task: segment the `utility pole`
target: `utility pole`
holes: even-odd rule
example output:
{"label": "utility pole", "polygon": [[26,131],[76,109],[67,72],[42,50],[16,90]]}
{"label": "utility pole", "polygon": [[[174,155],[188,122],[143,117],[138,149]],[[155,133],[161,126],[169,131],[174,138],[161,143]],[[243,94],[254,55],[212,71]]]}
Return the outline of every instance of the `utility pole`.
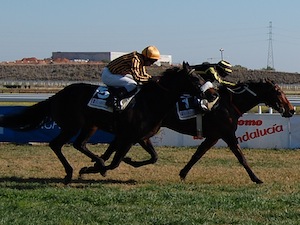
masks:
{"label": "utility pole", "polygon": [[223,55],[224,49],[222,48],[220,49],[221,55],[221,60],[223,60]]}
{"label": "utility pole", "polygon": [[275,70],[274,67],[273,53],[272,36],[272,23],[270,20],[269,25],[269,36],[268,43],[269,41],[268,51],[267,66],[267,70]]}

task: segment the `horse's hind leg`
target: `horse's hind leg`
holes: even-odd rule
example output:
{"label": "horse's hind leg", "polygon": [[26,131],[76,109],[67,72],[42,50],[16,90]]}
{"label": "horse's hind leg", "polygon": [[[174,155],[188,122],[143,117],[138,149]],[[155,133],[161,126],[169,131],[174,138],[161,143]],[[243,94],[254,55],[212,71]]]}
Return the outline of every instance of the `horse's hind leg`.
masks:
{"label": "horse's hind leg", "polygon": [[104,167],[104,163],[102,159],[98,156],[91,152],[86,146],[87,143],[91,136],[96,132],[98,128],[94,126],[92,126],[83,128],[82,129],[80,133],[76,139],[73,144],[74,148],[75,148],[93,160],[91,161],[94,162],[102,164]]}
{"label": "horse's hind leg", "polygon": [[248,164],[246,159],[241,150],[241,149],[237,143],[235,144],[229,145],[229,146],[231,150],[234,154],[238,160],[243,166],[247,172],[251,180],[256,183],[259,184],[263,183],[254,173]]}
{"label": "horse's hind leg", "polygon": [[154,164],[158,159],[158,155],[153,146],[150,140],[151,139],[147,139],[139,141],[139,144],[150,154],[151,158],[149,160],[139,161],[133,161],[130,157],[126,157],[122,160],[126,163],[134,167],[139,167],[150,164]]}
{"label": "horse's hind leg", "polygon": [[73,169],[65,157],[62,152],[62,146],[70,140],[76,133],[77,132],[69,132],[65,130],[62,129],[60,134],[49,143],[50,148],[52,149],[64,167],[66,174],[65,178],[64,179],[64,183],[67,184],[71,181],[73,173]]}
{"label": "horse's hind leg", "polygon": [[218,139],[213,138],[215,139],[206,138],[198,147],[196,152],[195,152],[190,160],[186,165],[180,172],[180,177],[183,181],[185,179],[187,175],[190,170],[201,158],[211,147],[215,145],[218,140]]}

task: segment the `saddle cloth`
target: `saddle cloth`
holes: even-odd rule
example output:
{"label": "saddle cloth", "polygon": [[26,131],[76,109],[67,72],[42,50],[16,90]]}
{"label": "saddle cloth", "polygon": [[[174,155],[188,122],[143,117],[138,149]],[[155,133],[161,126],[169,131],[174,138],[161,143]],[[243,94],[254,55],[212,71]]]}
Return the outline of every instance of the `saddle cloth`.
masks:
{"label": "saddle cloth", "polygon": [[188,94],[183,94],[180,98],[180,100],[176,103],[177,113],[180,120],[185,120],[189,119],[194,118],[197,116],[196,108],[195,104],[194,97]]}
{"label": "saddle cloth", "polygon": [[[88,104],[89,107],[99,109],[110,112],[113,112],[113,108],[106,105],[106,101],[110,95],[111,94],[107,86],[99,86],[94,93]],[[134,95],[127,98],[125,98],[121,100],[121,110],[125,109],[131,100],[134,96]]]}
{"label": "saddle cloth", "polygon": [[183,94],[180,98],[180,99],[176,104],[176,106],[178,117],[181,120],[185,120],[193,118],[196,118],[196,131],[197,133],[196,138],[197,138],[201,139],[203,136],[202,117],[203,115],[199,113],[197,113],[196,108],[197,107],[195,101],[194,97],[188,94]]}

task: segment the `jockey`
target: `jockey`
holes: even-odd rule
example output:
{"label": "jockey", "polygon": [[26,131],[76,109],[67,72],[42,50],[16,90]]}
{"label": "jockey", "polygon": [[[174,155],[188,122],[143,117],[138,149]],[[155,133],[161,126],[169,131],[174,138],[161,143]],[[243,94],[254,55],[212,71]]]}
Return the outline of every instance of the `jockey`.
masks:
{"label": "jockey", "polygon": [[[149,66],[156,62],[160,57],[160,53],[158,49],[154,46],[147,46],[140,54],[136,51],[123,55],[117,58],[112,61],[103,69],[102,76],[102,82],[108,86],[119,87],[120,91],[118,95],[118,100],[114,102],[118,104],[116,109],[120,109],[119,100],[128,97],[135,93],[137,89],[137,85],[141,83],[147,82],[151,77],[146,71],[145,66]],[[109,100],[108,103],[109,106]]]}
{"label": "jockey", "polygon": [[203,98],[200,102],[200,104],[201,108],[205,111],[210,111],[214,106],[217,102],[219,97],[215,95],[214,96],[210,96],[208,92],[206,92],[209,88],[213,88],[215,86],[211,83],[215,81],[221,84],[225,84],[233,86],[236,84],[226,81],[225,81],[221,78],[224,78],[232,73],[232,65],[228,62],[224,60],[222,60],[216,64],[202,63],[204,64],[193,66],[195,72],[199,74],[206,82],[201,86],[201,90],[203,94]]}

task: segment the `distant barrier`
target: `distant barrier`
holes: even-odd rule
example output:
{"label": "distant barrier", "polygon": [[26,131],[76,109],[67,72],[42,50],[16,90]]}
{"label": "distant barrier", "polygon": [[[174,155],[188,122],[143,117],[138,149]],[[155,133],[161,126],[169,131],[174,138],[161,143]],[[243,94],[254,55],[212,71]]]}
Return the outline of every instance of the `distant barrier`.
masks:
{"label": "distant barrier", "polygon": [[[17,131],[11,129],[5,128],[0,127],[0,142],[24,143],[37,142],[49,142],[56,137],[60,133],[60,129],[55,122],[49,121],[39,128],[35,130],[23,132]],[[90,143],[110,143],[114,137],[112,134],[98,130],[93,136],[90,141]],[[18,112],[24,108],[24,106],[0,106],[0,115],[14,113]],[[69,142],[73,142],[74,138],[73,139]]]}
{"label": "distant barrier", "polygon": [[[291,118],[283,118],[278,114],[246,114],[240,118],[237,133],[238,141],[241,147],[248,148],[291,149],[300,148],[300,116],[296,115]],[[5,128],[0,128],[0,142],[24,143],[35,142],[48,142],[58,135],[60,128],[52,121],[50,121],[38,129],[32,131],[20,132]],[[167,128],[161,128],[159,132],[154,137],[150,138],[155,146],[198,146],[202,141],[202,139],[178,133]],[[113,140],[114,135],[100,130],[91,138],[90,143],[109,143]],[[0,114],[15,113],[24,108],[20,106],[12,106],[8,107],[0,107]],[[226,145],[223,141],[219,141],[216,146],[222,147],[226,147]],[[73,142],[73,138],[70,142]]]}
{"label": "distant barrier", "polygon": [[[293,149],[300,148],[300,115],[295,115],[290,118],[283,118],[277,113],[268,114],[250,113],[248,114],[244,114],[239,120],[239,125],[236,133],[240,146],[244,148],[265,148],[278,149],[282,148],[287,149]],[[0,142],[26,143],[33,142],[48,142],[58,135],[60,129],[52,120],[38,129],[27,132],[19,132],[9,129],[0,127]],[[178,133],[167,128],[161,128],[159,132],[154,137],[150,138],[155,146],[198,146],[202,141],[202,139]],[[115,135],[101,131],[97,131],[95,135],[91,138],[90,143],[110,143],[113,139]],[[4,114],[15,113],[22,110],[23,106],[0,106],[0,115]],[[226,147],[226,145],[223,141],[219,141],[216,146],[222,147]],[[298,105],[299,98],[292,100]],[[70,142],[74,140],[73,138]]]}

